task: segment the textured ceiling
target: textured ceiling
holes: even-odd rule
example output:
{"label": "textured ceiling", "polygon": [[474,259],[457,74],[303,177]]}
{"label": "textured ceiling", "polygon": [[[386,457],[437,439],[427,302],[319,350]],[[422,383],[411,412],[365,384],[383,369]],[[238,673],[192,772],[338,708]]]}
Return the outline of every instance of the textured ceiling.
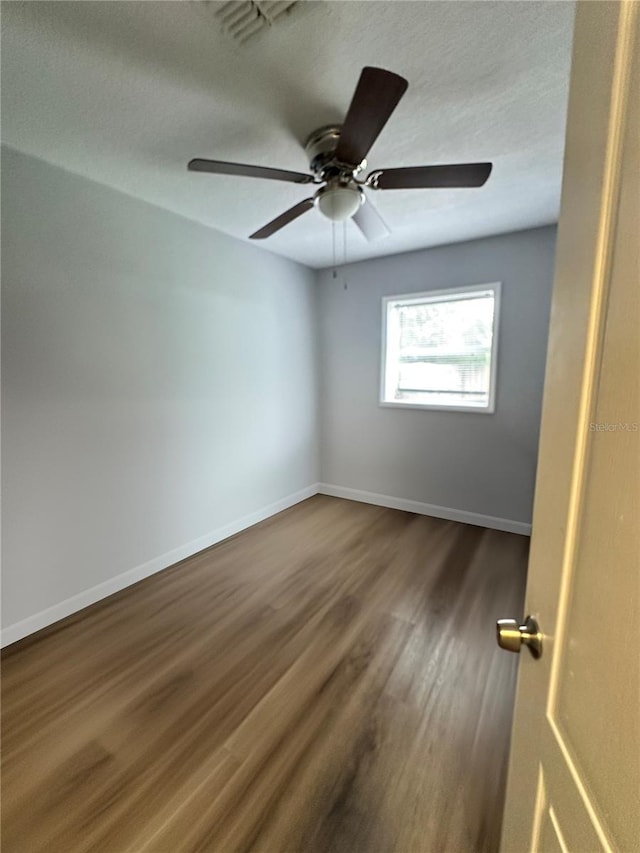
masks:
{"label": "textured ceiling", "polygon": [[[239,45],[221,32],[214,2],[2,2],[2,140],[23,151],[241,238],[309,194],[304,186],[235,177],[187,173],[186,162],[196,155],[306,171],[307,161],[301,144],[312,129],[343,118],[362,66],[375,64],[407,77],[410,88],[369,155],[369,168],[493,160],[493,174],[483,189],[372,192],[373,199],[392,230],[392,236],[369,245],[351,222],[347,228],[348,260],[356,260],[546,224],[558,217],[574,5],[569,2],[371,2],[300,2],[272,28]],[[331,225],[315,209],[260,245],[269,250],[316,268],[332,264]]]}

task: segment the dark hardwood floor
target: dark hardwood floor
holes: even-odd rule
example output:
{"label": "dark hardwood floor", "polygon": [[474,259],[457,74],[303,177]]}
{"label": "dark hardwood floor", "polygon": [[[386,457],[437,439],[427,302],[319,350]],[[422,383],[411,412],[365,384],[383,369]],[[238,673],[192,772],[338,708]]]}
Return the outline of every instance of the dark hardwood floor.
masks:
{"label": "dark hardwood floor", "polygon": [[315,853],[429,853],[433,851],[496,851],[498,846],[517,658],[496,648],[495,618],[522,615],[528,538],[322,496],[317,496],[9,648],[3,655],[2,850],[6,853],[111,851]]}

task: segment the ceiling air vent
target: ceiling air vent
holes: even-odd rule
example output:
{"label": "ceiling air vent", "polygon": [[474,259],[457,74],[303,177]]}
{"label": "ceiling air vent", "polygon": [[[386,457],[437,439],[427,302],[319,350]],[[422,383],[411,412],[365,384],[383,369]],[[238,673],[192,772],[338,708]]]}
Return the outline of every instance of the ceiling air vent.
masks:
{"label": "ceiling air vent", "polygon": [[289,13],[296,4],[297,0],[229,0],[228,2],[216,3],[216,16],[219,20],[225,33],[229,35],[236,41],[241,43],[271,26],[285,13]]}

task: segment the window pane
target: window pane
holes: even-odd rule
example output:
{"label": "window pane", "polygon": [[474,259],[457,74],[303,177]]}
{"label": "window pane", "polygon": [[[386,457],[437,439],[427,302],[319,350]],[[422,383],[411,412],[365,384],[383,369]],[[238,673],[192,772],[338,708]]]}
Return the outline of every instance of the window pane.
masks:
{"label": "window pane", "polygon": [[488,408],[490,396],[495,290],[487,288],[453,295],[448,299],[440,295],[387,302],[386,357],[384,391],[385,402]]}

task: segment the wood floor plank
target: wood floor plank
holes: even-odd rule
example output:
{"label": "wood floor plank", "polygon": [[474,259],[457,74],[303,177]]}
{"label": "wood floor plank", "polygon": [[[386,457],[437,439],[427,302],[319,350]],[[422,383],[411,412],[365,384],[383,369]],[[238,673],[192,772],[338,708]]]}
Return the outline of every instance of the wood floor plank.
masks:
{"label": "wood floor plank", "polygon": [[496,617],[522,614],[528,540],[523,537],[318,495],[19,643],[3,652],[2,850],[11,853],[157,852],[366,853],[497,850],[517,658],[499,651],[493,638]]}

